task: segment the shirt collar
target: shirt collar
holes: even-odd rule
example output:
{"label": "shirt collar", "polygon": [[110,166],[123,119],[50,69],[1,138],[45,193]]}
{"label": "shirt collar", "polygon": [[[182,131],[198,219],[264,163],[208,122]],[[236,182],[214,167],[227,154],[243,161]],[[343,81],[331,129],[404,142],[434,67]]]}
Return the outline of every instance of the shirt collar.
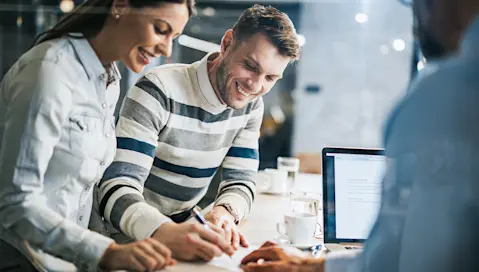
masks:
{"label": "shirt collar", "polygon": [[197,63],[196,70],[197,75],[200,88],[200,90],[207,101],[213,108],[220,110],[226,109],[227,106],[220,101],[210,81],[208,74],[208,63],[210,59],[216,58],[219,53],[218,52],[214,52],[208,54],[201,60]]}
{"label": "shirt collar", "polygon": [[69,39],[73,47],[89,78],[90,79],[96,79],[108,76],[110,82],[119,80],[121,79],[121,75],[115,63],[110,64],[105,67],[101,62],[86,38],[82,38],[81,34],[70,34],[71,36]]}
{"label": "shirt collar", "polygon": [[464,36],[461,47],[461,54],[472,55],[478,55],[477,48],[479,44],[479,15],[473,22],[467,30]]}
{"label": "shirt collar", "polygon": [[108,75],[108,84],[109,84],[115,81],[119,81],[121,78],[121,74],[115,62],[112,63],[105,67],[107,71]]}

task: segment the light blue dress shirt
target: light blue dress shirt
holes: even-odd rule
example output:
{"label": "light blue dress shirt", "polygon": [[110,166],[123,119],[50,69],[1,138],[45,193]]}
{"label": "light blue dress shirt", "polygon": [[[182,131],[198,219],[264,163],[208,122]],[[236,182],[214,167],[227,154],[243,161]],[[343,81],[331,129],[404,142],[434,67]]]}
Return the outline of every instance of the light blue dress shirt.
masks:
{"label": "light blue dress shirt", "polygon": [[73,265],[80,270],[95,270],[104,252],[113,240],[87,229],[91,210],[93,186],[102,176],[105,169],[113,160],[116,146],[113,115],[119,94],[119,82],[120,76],[115,64],[104,67],[87,40],[68,37],[45,42],[33,47],[18,60],[5,76],[0,86],[0,247],[1,255],[0,270],[19,268],[26,258],[40,270],[63,271],[74,269]]}

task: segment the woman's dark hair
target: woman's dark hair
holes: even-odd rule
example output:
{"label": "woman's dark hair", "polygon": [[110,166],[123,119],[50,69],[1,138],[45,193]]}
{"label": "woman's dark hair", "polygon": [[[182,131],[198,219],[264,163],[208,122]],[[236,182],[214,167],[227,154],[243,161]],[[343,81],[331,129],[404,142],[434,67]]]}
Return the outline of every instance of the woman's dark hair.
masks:
{"label": "woman's dark hair", "polygon": [[[37,44],[64,36],[70,36],[69,33],[81,33],[83,38],[91,38],[95,36],[99,33],[111,12],[113,0],[87,0],[70,13],[63,18],[51,29],[44,32],[37,36],[34,44]],[[192,16],[196,14],[195,5],[195,0],[129,0],[130,7],[135,8],[157,7],[167,3],[186,4],[189,12],[189,16]]]}

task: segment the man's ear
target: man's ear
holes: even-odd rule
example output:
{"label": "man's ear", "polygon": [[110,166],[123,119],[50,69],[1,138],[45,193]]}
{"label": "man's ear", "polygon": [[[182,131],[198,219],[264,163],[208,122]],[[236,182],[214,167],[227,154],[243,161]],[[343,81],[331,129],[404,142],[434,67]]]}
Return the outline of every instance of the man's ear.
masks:
{"label": "man's ear", "polygon": [[223,54],[224,55],[228,49],[229,48],[232,46],[235,41],[234,33],[232,29],[230,29],[226,31],[221,41],[221,54]]}
{"label": "man's ear", "polygon": [[120,16],[124,14],[129,6],[129,0],[113,0],[112,7],[112,12],[113,16],[120,15]]}

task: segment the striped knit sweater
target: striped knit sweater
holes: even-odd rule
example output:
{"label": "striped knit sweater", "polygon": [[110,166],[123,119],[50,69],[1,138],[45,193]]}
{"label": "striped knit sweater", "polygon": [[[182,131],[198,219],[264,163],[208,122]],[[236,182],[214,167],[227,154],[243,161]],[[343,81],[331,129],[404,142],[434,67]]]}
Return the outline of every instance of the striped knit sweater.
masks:
{"label": "striped knit sweater", "polygon": [[214,92],[207,74],[208,55],[201,60],[190,65],[178,64],[161,66],[151,70],[142,78],[135,85],[129,92],[123,103],[116,130],[117,142],[117,152],[113,163],[108,167],[100,184],[99,193],[100,212],[106,221],[128,236],[137,239],[143,239],[151,236],[160,225],[171,220],[169,216],[188,210],[195,206],[206,193],[209,185],[218,168],[222,167],[222,178],[215,204],[229,204],[243,220],[249,213],[255,193],[255,179],[258,167],[258,144],[259,130],[263,113],[263,103],[261,98],[249,103],[244,109],[238,110],[229,108],[222,104]]}

